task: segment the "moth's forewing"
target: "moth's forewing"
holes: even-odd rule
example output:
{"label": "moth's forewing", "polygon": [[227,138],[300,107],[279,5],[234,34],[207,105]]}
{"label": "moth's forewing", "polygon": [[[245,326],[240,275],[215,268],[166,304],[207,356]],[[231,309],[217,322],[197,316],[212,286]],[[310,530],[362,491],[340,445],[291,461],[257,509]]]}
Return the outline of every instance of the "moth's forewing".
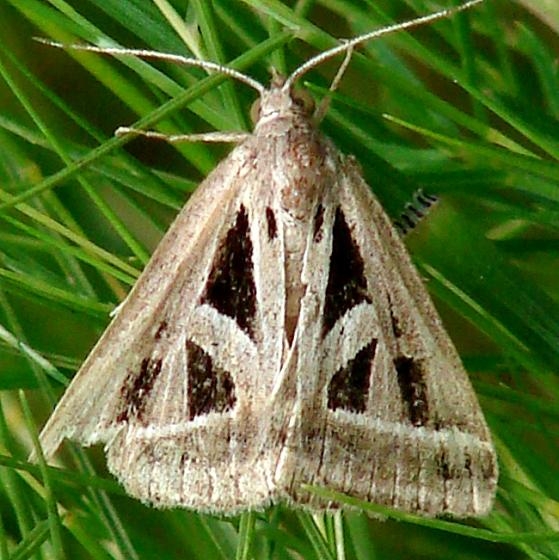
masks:
{"label": "moth's forewing", "polygon": [[[146,369],[146,375],[153,377],[153,367],[144,364],[144,360],[154,355],[157,346],[167,341],[161,335],[167,328],[178,329],[180,325],[165,325],[162,309],[166,307],[169,299],[181,293],[181,312],[187,317],[196,305],[196,296],[200,291],[212,259],[212,254],[226,225],[227,207],[233,204],[244,184],[242,180],[236,180],[243,158],[230,154],[199,187],[173,223],[115,317],[87,358],[41,432],[41,443],[46,457],[52,456],[64,438],[74,439],[86,445],[110,441],[122,427],[116,420],[123,412],[123,398],[130,385],[130,377]],[[141,401],[146,401],[146,391],[140,387]]]}
{"label": "moth's forewing", "polygon": [[445,513],[461,516],[486,514],[492,507],[497,481],[497,463],[489,431],[468,377],[419,276],[398,234],[353,162],[337,154],[339,159],[335,218],[330,236],[332,249],[328,270],[329,279],[322,312],[323,324],[328,324],[319,347],[319,379],[313,407],[302,408],[302,442],[307,442],[307,464],[299,470],[305,482],[334,489],[367,500],[429,515]]}

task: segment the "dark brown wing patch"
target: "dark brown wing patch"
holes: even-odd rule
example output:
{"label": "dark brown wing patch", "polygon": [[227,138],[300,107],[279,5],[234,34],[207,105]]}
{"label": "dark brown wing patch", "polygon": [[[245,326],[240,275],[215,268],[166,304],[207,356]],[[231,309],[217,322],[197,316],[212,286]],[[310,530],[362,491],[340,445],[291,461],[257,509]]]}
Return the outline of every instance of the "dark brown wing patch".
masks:
{"label": "dark brown wing patch", "polygon": [[142,417],[146,406],[149,395],[162,368],[162,359],[144,358],[141,363],[139,372],[132,372],[128,375],[120,392],[123,405],[116,418],[117,422],[126,422],[133,418],[142,421]]}
{"label": "dark brown wing patch", "polygon": [[211,358],[202,348],[191,341],[186,342],[188,378],[188,419],[192,421],[195,417],[214,412],[223,413],[233,408],[236,401],[234,382],[229,372],[215,366]]}
{"label": "dark brown wing patch", "polygon": [[335,373],[330,382],[328,389],[328,408],[332,410],[343,409],[350,412],[361,413],[365,411],[366,407],[370,382],[371,370],[377,344],[377,340],[373,339],[370,343],[358,352],[355,357]]}
{"label": "dark brown wing patch", "polygon": [[254,339],[254,326],[256,314],[256,288],[254,279],[253,246],[250,237],[250,227],[247,209],[241,205],[237,214],[235,224],[231,227],[222,241],[216,253],[201,302],[209,304],[221,313],[234,319],[242,330]]}
{"label": "dark brown wing patch", "polygon": [[333,228],[332,243],[328,281],[326,290],[323,320],[323,337],[329,332],[339,318],[354,307],[363,302],[372,302],[367,293],[367,282],[364,272],[364,262],[358,246],[353,237],[342,210],[338,208],[336,212]]}
{"label": "dark brown wing patch", "polygon": [[394,360],[394,364],[397,372],[397,378],[402,400],[406,404],[409,421],[415,426],[422,426],[426,424],[430,418],[428,403],[427,386],[424,379],[423,365],[421,360],[415,360],[410,357],[401,356]]}
{"label": "dark brown wing patch", "polygon": [[317,208],[314,218],[313,231],[313,240],[317,243],[321,241],[323,237],[324,214],[325,210],[323,205],[321,203]]}
{"label": "dark brown wing patch", "polygon": [[268,237],[270,241],[277,237],[277,224],[275,216],[271,207],[267,207],[265,213],[266,218],[267,226]]}

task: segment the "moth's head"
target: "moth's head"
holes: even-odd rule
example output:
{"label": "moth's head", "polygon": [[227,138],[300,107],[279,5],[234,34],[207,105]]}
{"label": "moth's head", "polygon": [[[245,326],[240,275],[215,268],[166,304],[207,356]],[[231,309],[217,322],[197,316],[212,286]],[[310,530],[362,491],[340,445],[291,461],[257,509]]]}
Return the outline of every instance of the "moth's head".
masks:
{"label": "moth's head", "polygon": [[315,109],[315,105],[314,100],[307,90],[300,88],[296,88],[290,83],[286,84],[286,78],[274,70],[270,88],[262,92],[260,98],[255,101],[251,109],[251,118],[254,124],[262,124],[278,118],[291,118],[294,116],[302,116],[308,118],[312,117]]}

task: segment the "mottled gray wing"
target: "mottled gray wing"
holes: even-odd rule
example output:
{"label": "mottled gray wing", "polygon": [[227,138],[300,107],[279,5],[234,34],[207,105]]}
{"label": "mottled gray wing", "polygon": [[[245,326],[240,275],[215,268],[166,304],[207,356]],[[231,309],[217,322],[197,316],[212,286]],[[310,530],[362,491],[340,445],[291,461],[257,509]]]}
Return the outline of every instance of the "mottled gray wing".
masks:
{"label": "mottled gray wing", "polygon": [[[115,420],[129,413],[122,403],[126,398],[139,400],[128,407],[143,406],[141,399],[161,365],[150,359],[153,341],[161,337],[168,326],[163,319],[161,312],[165,307],[172,292],[181,291],[181,323],[175,327],[183,326],[199,298],[199,290],[222,232],[229,225],[222,220],[229,207],[235,204],[244,183],[247,150],[252,151],[250,140],[236,148],[202,183],[179,214],[155,251],[150,261],[113,320],[84,363],[40,434],[40,440],[47,458],[54,453],[64,438],[76,440],[86,445],[111,441],[117,425]],[[142,381],[136,386],[126,386],[126,380],[130,373],[130,368],[140,368]]]}
{"label": "mottled gray wing", "polygon": [[[322,360],[315,396],[307,395],[301,421],[304,430],[300,440],[307,446],[299,452],[303,462],[297,477],[299,481],[328,487],[371,501],[425,514],[482,515],[491,509],[497,478],[497,464],[489,432],[472,387],[455,349],[399,236],[353,162],[349,157],[340,168],[339,203],[333,223],[330,275],[324,298]],[[308,494],[293,497],[297,501],[312,500]]]}

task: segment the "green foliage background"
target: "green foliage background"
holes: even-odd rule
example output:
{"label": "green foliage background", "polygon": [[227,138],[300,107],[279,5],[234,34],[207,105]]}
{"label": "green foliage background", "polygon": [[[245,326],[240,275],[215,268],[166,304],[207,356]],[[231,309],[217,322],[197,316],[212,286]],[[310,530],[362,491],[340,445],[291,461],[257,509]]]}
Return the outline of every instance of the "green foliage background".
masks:
{"label": "green foliage background", "polygon": [[[247,129],[252,90],[219,77],[208,78],[198,69],[56,49],[31,41],[34,35],[62,41],[149,48],[230,63],[267,83],[270,65],[289,72],[313,54],[336,44],[335,37],[348,37],[445,7],[420,0],[301,0],[293,3],[274,0],[73,0],[0,0],[0,510],[0,558],[51,558],[300,558],[311,559],[456,558],[557,558],[559,550],[558,402],[559,330],[558,233],[559,217],[559,83],[557,57],[559,10],[553,2],[489,0],[468,12],[409,33],[398,33],[363,46],[355,57],[322,127],[344,152],[356,155],[372,188],[395,219],[418,187],[441,196],[441,202],[406,240],[471,375],[495,439],[501,466],[500,488],[494,512],[488,518],[463,522],[427,520],[364,504],[361,508],[388,516],[383,522],[355,512],[324,519],[281,507],[228,520],[182,511],[156,511],[128,498],[105,471],[102,450],[86,451],[67,443],[56,468],[29,464],[26,459],[40,428],[61,392],[110,319],[107,314],[127,293],[167,226],[197,184],[227,152],[228,146],[189,144],[172,147],[156,142],[113,138],[114,128],[134,123],[168,132]],[[314,95],[322,97],[339,61],[330,61],[304,77]]]}

